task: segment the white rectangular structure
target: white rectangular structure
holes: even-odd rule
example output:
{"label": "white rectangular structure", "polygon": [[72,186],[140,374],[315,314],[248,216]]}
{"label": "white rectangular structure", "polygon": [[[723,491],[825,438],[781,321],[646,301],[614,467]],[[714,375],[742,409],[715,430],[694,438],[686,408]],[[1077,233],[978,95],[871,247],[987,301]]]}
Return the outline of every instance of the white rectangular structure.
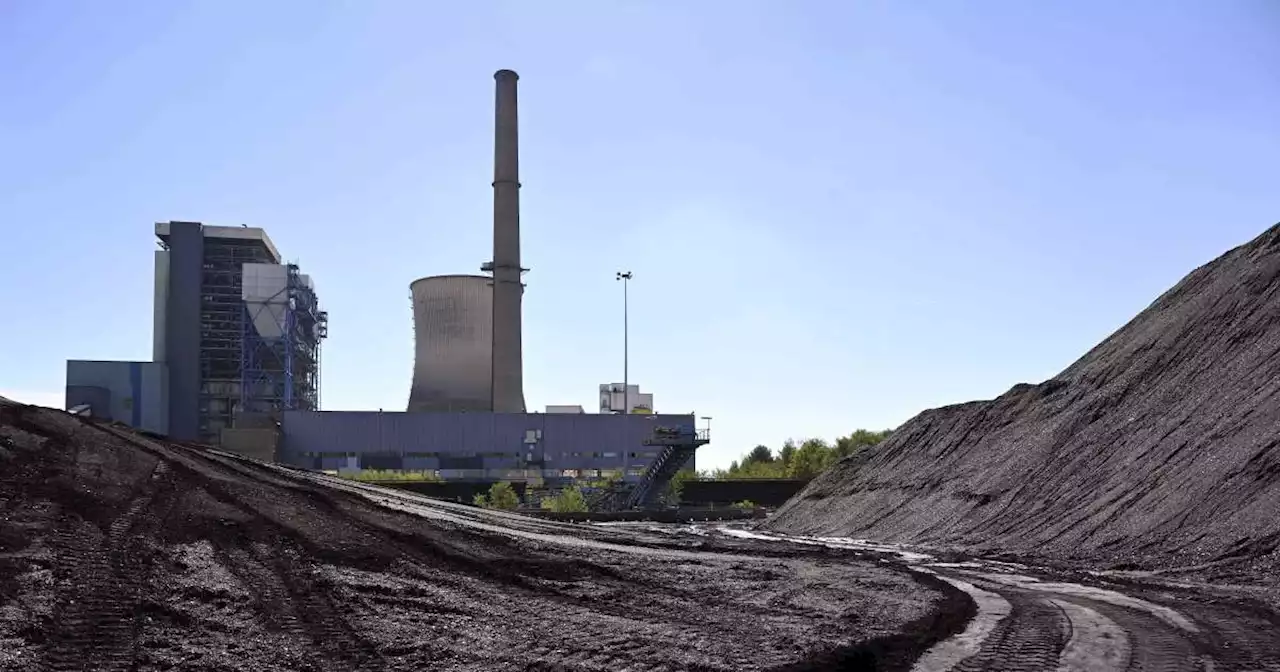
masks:
{"label": "white rectangular structure", "polygon": [[[267,339],[281,338],[289,303],[288,278],[288,266],[275,264],[247,263],[243,265],[242,286],[242,298],[246,305],[258,336]],[[301,283],[309,289],[314,290],[310,276],[304,274],[299,276]]]}
{"label": "white rectangular structure", "polygon": [[546,405],[545,412],[549,414],[581,414],[585,413],[584,407],[580,405]]}
{"label": "white rectangular structure", "polygon": [[[655,412],[652,393],[641,393],[638,385],[629,385],[625,386],[621,383],[612,383],[599,385],[600,413],[616,413],[651,414]],[[624,395],[624,390],[630,392]]]}

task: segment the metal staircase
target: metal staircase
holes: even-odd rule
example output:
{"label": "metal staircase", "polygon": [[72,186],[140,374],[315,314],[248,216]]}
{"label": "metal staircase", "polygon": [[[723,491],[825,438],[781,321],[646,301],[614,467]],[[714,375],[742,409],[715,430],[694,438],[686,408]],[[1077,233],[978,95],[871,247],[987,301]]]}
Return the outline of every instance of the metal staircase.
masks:
{"label": "metal staircase", "polygon": [[618,482],[604,488],[597,489],[587,495],[586,499],[588,510],[595,512],[610,512],[626,509],[632,489],[629,484]]}
{"label": "metal staircase", "polygon": [[649,508],[655,506],[672,479],[694,454],[698,448],[709,443],[709,430],[696,430],[691,426],[686,427],[657,427],[650,438],[644,440],[644,445],[666,447],[646,470],[627,498],[625,508]]}

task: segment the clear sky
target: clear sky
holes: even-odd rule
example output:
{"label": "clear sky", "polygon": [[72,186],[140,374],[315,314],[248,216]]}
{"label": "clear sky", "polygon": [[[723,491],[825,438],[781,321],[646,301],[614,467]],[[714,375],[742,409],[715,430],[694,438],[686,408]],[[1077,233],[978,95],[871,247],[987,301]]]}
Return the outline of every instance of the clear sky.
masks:
{"label": "clear sky", "polygon": [[622,290],[613,273],[632,270],[630,379],[654,394],[658,410],[713,416],[713,441],[699,466],[724,465],[755,444],[895,426],[924,408],[1001,394],[1015,383],[1051,377],[1196,266],[1280,221],[1280,5],[1272,0],[821,2],[728,1],[422,2],[0,0],[0,394],[60,406],[66,359],[150,359],[153,221],[176,219],[265,227],[282,253],[314,277],[331,326],[322,359],[325,409],[404,409],[413,365],[409,282],[424,275],[475,272],[491,253],[492,72],[505,67],[519,71],[523,242],[528,286],[524,302],[526,396],[532,409],[551,403],[596,404],[596,386],[622,377]]}

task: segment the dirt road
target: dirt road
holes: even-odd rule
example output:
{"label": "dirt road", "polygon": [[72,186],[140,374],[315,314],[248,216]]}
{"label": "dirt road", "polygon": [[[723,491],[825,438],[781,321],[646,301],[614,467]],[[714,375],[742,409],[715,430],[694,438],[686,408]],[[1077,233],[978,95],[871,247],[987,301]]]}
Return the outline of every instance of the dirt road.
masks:
{"label": "dirt road", "polygon": [[871,542],[832,538],[785,537],[767,533],[721,528],[720,533],[786,545],[813,545],[847,549],[872,549],[901,557],[912,570],[931,573],[966,593],[978,608],[963,632],[935,644],[914,661],[913,672],[974,672],[980,670],[1091,672],[1161,670],[1194,672],[1280,670],[1280,616],[1261,599],[1262,592],[1247,586],[1218,586],[1172,581],[1149,575],[1137,580],[1129,573],[1051,571],[1022,564],[975,559],[945,562],[930,554]]}

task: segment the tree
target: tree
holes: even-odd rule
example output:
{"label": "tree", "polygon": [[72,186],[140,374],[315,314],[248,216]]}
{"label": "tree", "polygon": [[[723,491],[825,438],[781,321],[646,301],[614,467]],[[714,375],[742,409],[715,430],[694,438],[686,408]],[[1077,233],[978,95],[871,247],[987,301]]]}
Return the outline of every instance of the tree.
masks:
{"label": "tree", "polygon": [[796,450],[787,466],[787,475],[792,478],[807,479],[812,478],[826,469],[835,459],[834,451],[823,439],[808,439]]}
{"label": "tree", "polygon": [[790,464],[797,450],[797,448],[793,440],[789,439],[784,444],[782,448],[779,452],[779,460],[784,467]]}
{"label": "tree", "polygon": [[720,480],[747,479],[813,478],[841,458],[856,454],[880,442],[891,434],[891,430],[875,431],[859,429],[849,435],[837,438],[833,444],[821,439],[807,439],[799,446],[792,440],[787,440],[775,456],[766,446],[756,446],[739,461],[732,462],[728,468],[699,472],[699,478]]}
{"label": "tree", "polygon": [[519,498],[510,482],[497,482],[491,486],[488,497],[491,508],[506,510],[513,510],[519,507]]}
{"label": "tree", "polygon": [[507,482],[497,482],[490,487],[488,495],[477,493],[473,499],[473,504],[479,507],[506,510],[513,510],[519,507],[519,498],[511,484]]}
{"label": "tree", "polygon": [[681,469],[672,478],[669,482],[664,496],[669,505],[677,505],[680,503],[684,489],[685,481],[698,477],[697,473],[691,470]]}
{"label": "tree", "polygon": [[778,460],[767,462],[753,462],[745,463],[735,472],[731,474],[730,478],[747,479],[776,479],[785,477],[785,466]]}
{"label": "tree", "polygon": [[556,512],[588,512],[588,507],[580,489],[576,486],[570,486],[562,490],[554,497],[543,499],[542,504],[543,508]]}
{"label": "tree", "polygon": [[743,465],[754,463],[772,463],[774,459],[771,449],[763,445],[758,445],[745,456],[742,461]]}
{"label": "tree", "polygon": [[890,429],[877,432],[863,429],[858,429],[848,436],[836,440],[835,450],[837,457],[842,458],[859,452],[877,444],[890,434]]}

